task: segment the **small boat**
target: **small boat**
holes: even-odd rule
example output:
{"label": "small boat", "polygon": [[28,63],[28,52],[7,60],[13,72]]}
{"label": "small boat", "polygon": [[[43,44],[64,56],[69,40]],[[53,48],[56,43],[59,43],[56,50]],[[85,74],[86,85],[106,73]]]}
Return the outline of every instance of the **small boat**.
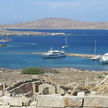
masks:
{"label": "small boat", "polygon": [[4,42],[9,42],[9,40],[2,39],[4,40],[0,40],[0,42],[6,43]]}
{"label": "small boat", "polygon": [[101,63],[104,64],[108,64],[108,53],[105,53],[100,60]]}
{"label": "small boat", "polygon": [[62,48],[68,48],[67,37],[66,35],[65,38],[65,45],[62,46]]}
{"label": "small boat", "polygon": [[4,42],[10,42],[12,40],[8,38],[9,37],[3,38],[3,35],[1,40],[0,38],[0,42],[6,43]]}
{"label": "small boat", "polygon": [[63,48],[68,48],[68,45],[64,45],[64,46],[61,47]]}
{"label": "small boat", "polygon": [[94,56],[90,58],[92,59],[90,60],[99,60],[100,58],[100,56],[96,55],[96,39],[95,41],[95,45],[94,52]]}
{"label": "small boat", "polygon": [[62,50],[52,50],[52,47],[51,50],[48,51],[44,56],[44,58],[54,58],[65,57],[66,55],[64,51]]}
{"label": "small boat", "polygon": [[100,58],[100,56],[96,55],[92,57],[91,60],[99,60]]}
{"label": "small boat", "polygon": [[6,47],[8,45],[2,44],[0,44],[0,47]]}

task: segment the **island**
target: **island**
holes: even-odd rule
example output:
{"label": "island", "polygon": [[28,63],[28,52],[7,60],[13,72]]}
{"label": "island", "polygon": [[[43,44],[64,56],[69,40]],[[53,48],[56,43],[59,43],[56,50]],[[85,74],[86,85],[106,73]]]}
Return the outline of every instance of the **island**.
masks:
{"label": "island", "polygon": [[37,20],[36,20],[29,22],[20,23],[12,24],[5,24],[7,25],[0,24],[0,29],[104,29],[108,30],[108,22],[92,22],[80,21],[71,19],[61,18],[45,18]]}

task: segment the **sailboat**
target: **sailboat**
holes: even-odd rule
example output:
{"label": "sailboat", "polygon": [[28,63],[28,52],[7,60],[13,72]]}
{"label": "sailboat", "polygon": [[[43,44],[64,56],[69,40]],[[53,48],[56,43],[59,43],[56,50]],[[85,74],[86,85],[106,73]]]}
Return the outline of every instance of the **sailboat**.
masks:
{"label": "sailboat", "polygon": [[7,36],[4,40],[7,42],[12,41],[12,39],[8,38],[8,34]]}
{"label": "sailboat", "polygon": [[97,55],[96,54],[96,41],[95,39],[95,43],[94,52],[94,56],[90,59],[93,60],[99,60],[101,58]]}
{"label": "sailboat", "polygon": [[9,37],[3,38],[3,34],[2,36],[2,39],[0,39],[0,42],[5,42],[3,43],[11,41],[11,39],[7,38]]}
{"label": "sailboat", "polygon": [[65,37],[65,45],[62,46],[62,48],[68,48],[67,38],[67,34]]}

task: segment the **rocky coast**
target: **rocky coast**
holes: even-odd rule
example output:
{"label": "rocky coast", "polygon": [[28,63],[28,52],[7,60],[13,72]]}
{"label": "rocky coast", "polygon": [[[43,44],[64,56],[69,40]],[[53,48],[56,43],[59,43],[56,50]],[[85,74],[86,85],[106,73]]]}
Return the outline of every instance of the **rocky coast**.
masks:
{"label": "rocky coast", "polygon": [[8,35],[13,36],[41,36],[39,35],[43,36],[52,35],[50,36],[61,35],[65,35],[65,33],[51,33],[47,32],[49,33],[44,32],[40,32],[26,31],[16,31],[4,30],[0,30],[0,36],[10,36]]}

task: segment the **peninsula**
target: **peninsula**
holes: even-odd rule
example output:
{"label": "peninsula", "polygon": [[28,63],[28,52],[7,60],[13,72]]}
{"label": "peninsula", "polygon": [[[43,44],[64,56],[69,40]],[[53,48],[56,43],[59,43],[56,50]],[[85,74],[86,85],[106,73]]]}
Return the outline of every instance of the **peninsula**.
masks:
{"label": "peninsula", "polygon": [[54,33],[44,32],[40,32],[26,31],[16,31],[4,30],[0,30],[0,36],[9,36],[7,35],[13,36],[17,35],[18,36],[32,36],[30,35],[34,36],[38,36],[41,35],[42,36],[46,36],[51,35],[49,36],[61,35],[65,35],[65,33]]}

